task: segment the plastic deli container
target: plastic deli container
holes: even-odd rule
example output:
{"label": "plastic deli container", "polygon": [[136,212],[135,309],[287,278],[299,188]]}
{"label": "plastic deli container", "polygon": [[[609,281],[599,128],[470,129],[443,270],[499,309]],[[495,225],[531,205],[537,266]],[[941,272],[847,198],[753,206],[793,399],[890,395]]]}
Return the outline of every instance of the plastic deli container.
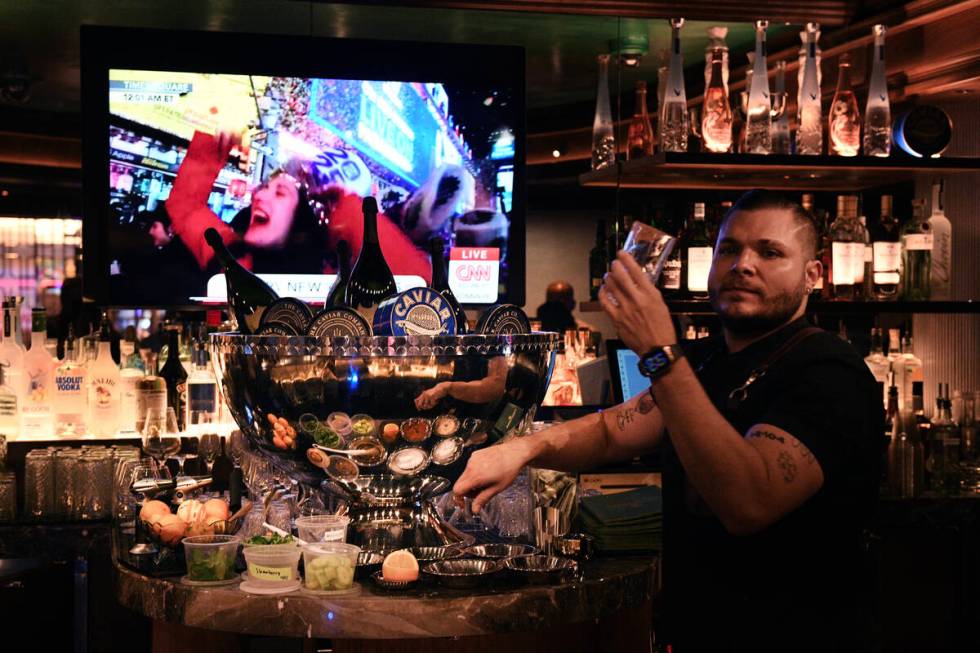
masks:
{"label": "plastic deli container", "polygon": [[358,557],[360,553],[360,547],[342,542],[324,542],[306,546],[303,550],[305,577],[305,587],[310,590],[319,591],[340,591],[350,589],[353,584]]}
{"label": "plastic deli container", "polygon": [[188,579],[195,582],[222,581],[229,580],[235,576],[235,564],[238,548],[241,542],[239,537],[228,535],[203,535],[184,538],[182,542],[184,547]]}
{"label": "plastic deli container", "polygon": [[313,515],[300,517],[295,520],[295,524],[298,531],[299,538],[309,543],[326,542],[345,542],[350,518],[346,516],[330,515]]}
{"label": "plastic deli container", "polygon": [[259,585],[271,586],[286,584],[299,578],[298,569],[299,560],[302,554],[302,550],[297,544],[279,544],[275,545],[258,545],[246,546],[243,551],[247,567],[248,578],[250,582]]}

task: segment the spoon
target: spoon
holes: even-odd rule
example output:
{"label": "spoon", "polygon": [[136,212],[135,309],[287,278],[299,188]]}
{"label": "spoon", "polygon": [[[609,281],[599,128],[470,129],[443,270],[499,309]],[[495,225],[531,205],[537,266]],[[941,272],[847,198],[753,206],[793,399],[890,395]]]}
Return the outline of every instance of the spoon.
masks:
{"label": "spoon", "polygon": [[358,449],[348,450],[331,448],[317,444],[312,445],[318,449],[318,450],[330,453],[352,456],[374,455],[376,452],[371,449]]}

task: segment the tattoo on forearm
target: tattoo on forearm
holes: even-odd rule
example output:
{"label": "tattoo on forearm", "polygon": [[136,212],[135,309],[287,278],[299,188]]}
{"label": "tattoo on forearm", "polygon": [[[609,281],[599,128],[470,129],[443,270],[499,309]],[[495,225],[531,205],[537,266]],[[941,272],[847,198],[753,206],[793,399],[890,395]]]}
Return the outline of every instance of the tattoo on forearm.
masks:
{"label": "tattoo on forearm", "polygon": [[648,391],[641,396],[638,402],[638,410],[640,414],[648,414],[656,407],[656,403]]}
{"label": "tattoo on forearm", "polygon": [[625,431],[628,424],[632,422],[637,412],[636,408],[630,408],[626,407],[622,411],[618,412],[616,416],[618,429],[621,431]]}
{"label": "tattoo on forearm", "polygon": [[799,454],[806,463],[811,464],[815,461],[815,459],[812,453],[803,443],[795,439],[791,441],[791,446],[799,451]]}
{"label": "tattoo on forearm", "polygon": [[785,438],[769,431],[763,430],[756,430],[749,433],[747,437],[759,437],[768,439],[773,441],[777,441],[785,445]]}
{"label": "tattoo on forearm", "polygon": [[789,454],[784,451],[777,456],[777,461],[782,471],[783,475],[784,481],[788,483],[792,482],[795,478],[797,473],[797,468],[790,457]]}

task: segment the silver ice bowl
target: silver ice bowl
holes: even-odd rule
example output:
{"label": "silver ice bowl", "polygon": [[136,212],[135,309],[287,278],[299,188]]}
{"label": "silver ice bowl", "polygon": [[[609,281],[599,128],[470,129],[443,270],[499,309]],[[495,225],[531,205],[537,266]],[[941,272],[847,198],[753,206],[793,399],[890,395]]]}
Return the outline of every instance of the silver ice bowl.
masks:
{"label": "silver ice bowl", "polygon": [[538,549],[532,545],[522,544],[516,544],[496,543],[494,544],[481,544],[468,547],[465,551],[466,555],[478,558],[495,559],[503,559],[518,556],[532,555],[538,553]]}
{"label": "silver ice bowl", "polygon": [[459,588],[473,588],[487,583],[498,574],[501,568],[499,561],[483,559],[456,559],[431,562],[422,566],[422,571],[427,577],[448,587]]}
{"label": "silver ice bowl", "polygon": [[567,582],[573,579],[578,569],[577,563],[570,559],[544,555],[530,555],[514,557],[504,560],[503,565],[511,575],[532,584],[555,584]]}

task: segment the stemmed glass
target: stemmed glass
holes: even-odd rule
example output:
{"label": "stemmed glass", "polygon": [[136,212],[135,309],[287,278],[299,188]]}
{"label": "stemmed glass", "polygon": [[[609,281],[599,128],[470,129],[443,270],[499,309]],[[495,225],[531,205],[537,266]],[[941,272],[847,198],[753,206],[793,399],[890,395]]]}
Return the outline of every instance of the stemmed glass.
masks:
{"label": "stemmed glass", "polygon": [[211,473],[214,463],[220,452],[221,447],[220,436],[216,433],[208,433],[200,436],[198,446],[198,450],[199,456],[203,458],[207,467],[208,473]]}
{"label": "stemmed glass", "polygon": [[[141,433],[143,450],[162,467],[167,458],[178,453],[181,447],[181,441],[174,408],[153,407],[148,409]],[[183,468],[183,460],[180,458],[181,472]]]}
{"label": "stemmed glass", "polygon": [[141,555],[158,553],[158,549],[152,542],[148,543],[145,528],[139,517],[139,511],[143,503],[160,495],[164,487],[169,484],[171,477],[169,470],[163,465],[151,459],[133,466],[129,474],[129,487],[132,494],[136,497],[138,502],[135,508],[135,542],[129,553],[133,555]]}

